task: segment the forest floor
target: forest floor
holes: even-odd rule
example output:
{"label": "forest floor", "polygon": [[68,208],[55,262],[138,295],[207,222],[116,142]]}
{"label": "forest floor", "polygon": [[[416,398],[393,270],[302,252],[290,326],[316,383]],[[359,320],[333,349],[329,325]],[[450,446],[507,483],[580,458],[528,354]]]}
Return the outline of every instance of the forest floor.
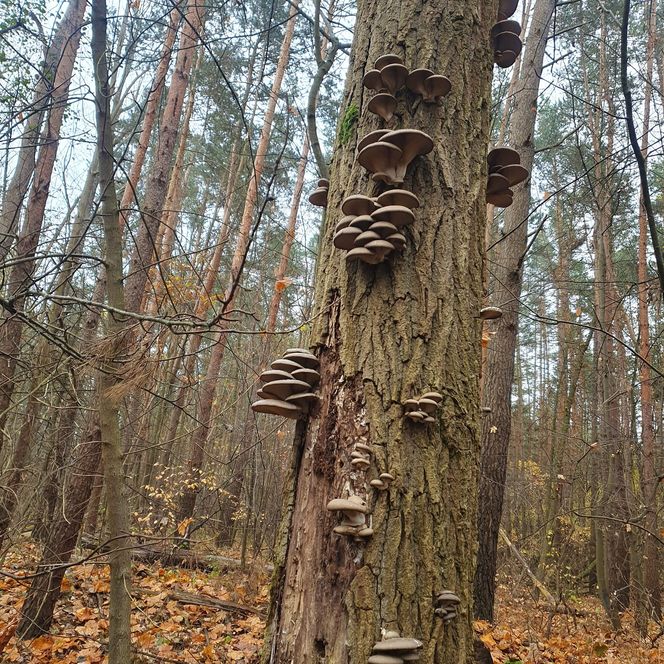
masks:
{"label": "forest floor", "polygon": [[[264,565],[256,565],[245,571],[234,568],[206,571],[163,567],[158,564],[134,563],[134,609],[132,617],[133,641],[141,663],[191,663],[256,664],[261,646],[268,600],[269,576]],[[653,646],[638,639],[628,615],[624,617],[624,629],[617,633],[612,631],[597,600],[586,597],[567,602],[567,613],[552,613],[529,597],[525,588],[509,588],[503,585],[498,588],[497,624],[476,623],[477,632],[490,649],[497,664],[639,664],[664,663],[664,635]],[[51,633],[27,642],[17,642],[14,635],[18,612],[25,593],[25,582],[3,575],[0,579],[0,662],[83,664],[105,663],[108,622],[109,567],[98,562],[69,568],[62,585],[63,594],[57,608]],[[20,553],[12,553],[5,561],[3,570],[17,576],[28,574],[35,560],[36,548],[27,544]],[[231,602],[240,606],[228,610],[189,603],[193,600]]]}

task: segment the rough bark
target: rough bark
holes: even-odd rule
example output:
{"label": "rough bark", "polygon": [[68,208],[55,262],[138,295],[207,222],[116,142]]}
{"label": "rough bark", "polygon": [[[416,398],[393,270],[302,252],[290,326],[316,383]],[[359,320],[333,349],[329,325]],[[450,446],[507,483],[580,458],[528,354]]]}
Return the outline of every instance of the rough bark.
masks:
{"label": "rough bark", "polygon": [[[496,3],[455,1],[434,4],[413,0],[367,0],[360,2],[343,107],[355,104],[363,110],[355,138],[337,148],[332,162],[329,213],[319,257],[313,342],[321,358],[321,406],[297,425],[291,472],[295,482],[286,495],[286,521],[278,548],[265,660],[274,664],[303,663],[364,664],[384,628],[423,640],[423,664],[466,663],[473,659],[472,587],[479,447],[479,412],[480,328],[477,317],[482,297],[482,258],[492,56],[487,37],[496,15]],[[355,140],[380,124],[365,108],[369,97],[360,82],[379,54],[392,52],[402,55],[409,68],[426,66],[451,78],[453,92],[440,106],[414,105],[411,94],[400,95],[397,126],[419,128],[434,138],[434,152],[412,164],[404,186],[423,198],[404,253],[376,267],[348,263],[331,242],[339,205],[346,195],[376,191],[365,171],[355,162]],[[349,492],[368,498],[374,535],[365,546],[331,533],[337,518],[325,510],[326,502]],[[403,419],[402,401],[430,388],[445,395],[436,423],[427,428]],[[432,602],[436,590],[451,588],[461,597],[459,618],[445,629],[434,616]],[[351,472],[350,455],[359,436],[366,436],[375,452],[369,473]],[[370,491],[368,481],[388,468],[397,478],[387,493]]]}
{"label": "rough bark", "polygon": [[[503,237],[499,239],[491,264],[493,275],[492,303],[503,308],[503,318],[492,324],[495,334],[489,344],[483,382],[483,404],[491,409],[491,413],[483,418],[479,498],[482,508],[479,512],[478,530],[479,546],[474,589],[475,612],[478,617],[492,621],[493,615],[497,546],[502,510],[511,426],[511,393],[514,376],[514,360],[518,329],[518,314],[523,272],[523,262],[527,246],[528,218],[530,199],[530,180],[516,191],[513,204],[505,211]],[[510,146],[520,153],[522,164],[531,171],[534,160],[534,134],[539,86],[548,32],[556,0],[537,0],[522,59],[521,76],[515,87],[510,127]]]}

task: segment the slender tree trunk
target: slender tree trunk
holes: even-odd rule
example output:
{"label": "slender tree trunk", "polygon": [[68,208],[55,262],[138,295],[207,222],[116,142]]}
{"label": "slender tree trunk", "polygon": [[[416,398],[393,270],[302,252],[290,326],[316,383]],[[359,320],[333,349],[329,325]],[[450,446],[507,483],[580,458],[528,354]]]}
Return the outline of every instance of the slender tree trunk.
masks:
{"label": "slender tree trunk", "polygon": [[[297,0],[291,7],[282,43],[274,79],[263,122],[263,126],[254,159],[253,170],[248,186],[234,254],[232,259],[228,285],[224,294],[223,311],[231,310],[251,239],[251,230],[257,204],[259,188],[269,146],[274,114],[290,53],[290,48],[295,26],[297,7]],[[202,468],[206,444],[210,429],[212,405],[226,345],[226,337],[223,320],[220,324],[221,330],[214,335],[214,342],[205,378],[201,385],[197,418],[199,424],[192,436],[189,464],[189,473],[192,479],[190,485],[195,488],[185,488],[181,496],[179,515],[180,521],[193,517],[197,493],[197,482]]]}
{"label": "slender tree trunk", "polygon": [[0,328],[0,451],[3,446],[7,418],[15,385],[15,370],[20,350],[23,325],[21,315],[25,306],[25,289],[29,286],[36,267],[35,253],[39,244],[47,201],[60,138],[60,131],[67,106],[69,87],[80,41],[80,27],[83,21],[86,5],[85,0],[79,0],[75,3],[76,11],[70,18],[69,28],[71,36],[65,44],[54,78],[52,97],[52,105],[42,137],[42,146],[35,166],[33,181],[22,230],[16,248],[16,254],[23,259],[15,264],[9,273],[6,297],[7,304]]}
{"label": "slender tree trunk", "polygon": [[[518,311],[528,230],[527,222],[530,202],[530,179],[515,192],[514,202],[505,212],[503,237],[499,239],[491,265],[494,274],[492,302],[503,309],[503,318],[492,324],[496,333],[488,347],[486,371],[483,375],[483,403],[492,410],[482,419],[482,442],[479,497],[480,505],[478,526],[479,546],[474,589],[475,612],[480,619],[493,620],[497,547],[502,510],[511,426],[511,393],[514,374],[514,357],[518,332]],[[531,171],[534,160],[534,134],[539,86],[548,32],[556,0],[537,0],[521,63],[521,76],[515,90],[510,128],[510,146],[520,153],[522,166]]]}
{"label": "slender tree trunk", "polygon": [[[482,258],[492,56],[486,36],[495,20],[497,4],[460,1],[432,4],[414,0],[364,0],[359,6],[344,107],[355,104],[363,111],[354,137],[334,152],[328,210],[337,210],[345,195],[377,192],[355,160],[355,142],[380,124],[366,109],[367,97],[361,83],[365,71],[382,53],[398,53],[410,68],[426,66],[451,78],[452,94],[438,107],[421,104],[412,117],[401,94],[397,113],[433,138],[435,152],[412,165],[404,186],[422,199],[413,230],[418,243],[409,243],[404,252],[375,267],[349,262],[332,245],[334,223],[326,224],[318,265],[313,338],[321,363],[320,407],[297,424],[283,530],[279,543],[264,661],[276,664],[305,663],[365,664],[383,628],[423,641],[422,663],[467,664],[473,654],[472,588],[479,447],[479,383],[481,332],[477,317],[482,297]],[[367,500],[374,535],[364,544],[332,533],[338,519],[325,509],[327,502],[351,493]],[[429,429],[403,418],[402,401],[434,388],[444,394],[442,412]],[[453,589],[461,600],[458,618],[445,629],[434,614],[433,597],[442,588]],[[354,444],[364,437],[373,450],[371,469],[365,473],[353,472],[349,463]],[[396,477],[388,492],[372,491],[367,482],[388,469]]]}

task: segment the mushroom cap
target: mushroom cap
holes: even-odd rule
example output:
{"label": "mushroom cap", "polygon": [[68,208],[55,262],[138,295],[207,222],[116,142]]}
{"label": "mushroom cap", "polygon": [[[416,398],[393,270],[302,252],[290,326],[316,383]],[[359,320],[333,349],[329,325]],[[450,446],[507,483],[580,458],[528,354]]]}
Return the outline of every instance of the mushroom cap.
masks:
{"label": "mushroom cap", "polygon": [[426,399],[430,399],[435,401],[439,403],[443,401],[443,395],[439,393],[434,391],[430,391],[423,394],[421,398]]}
{"label": "mushroom cap", "polygon": [[305,348],[293,347],[292,348],[288,348],[284,351],[284,355],[289,355],[295,353],[299,353],[312,354],[309,350]]}
{"label": "mushroom cap", "polygon": [[382,71],[386,66],[393,64],[403,64],[403,60],[399,55],[389,53],[381,55],[375,62],[374,65],[377,69]]}
{"label": "mushroom cap", "polygon": [[255,402],[251,405],[252,410],[256,412],[277,415],[292,419],[296,419],[301,412],[301,409],[294,405],[278,399],[262,399]]}
{"label": "mushroom cap", "polygon": [[494,25],[491,30],[491,36],[493,40],[498,34],[505,32],[510,32],[518,36],[521,34],[521,26],[519,22],[514,20],[502,20],[495,24]]}
{"label": "mushroom cap", "polygon": [[497,167],[504,167],[513,164],[520,164],[520,154],[515,150],[508,147],[498,147],[493,149],[488,153],[487,158],[489,169],[491,170]]}
{"label": "mushroom cap", "polygon": [[384,238],[389,241],[394,245],[397,250],[401,250],[405,247],[406,243],[406,239],[404,235],[400,233],[396,233]]}
{"label": "mushroom cap", "polygon": [[374,645],[373,650],[376,653],[384,653],[405,651],[407,652],[403,654],[411,654],[406,651],[417,650],[423,647],[423,643],[416,639],[411,638],[397,637],[378,642]]}
{"label": "mushroom cap", "polygon": [[350,227],[360,229],[361,231],[365,231],[369,229],[373,222],[373,218],[369,215],[363,215],[356,216],[352,222],[351,221]]}
{"label": "mushroom cap", "polygon": [[293,394],[305,392],[308,392],[310,386],[306,382],[292,378],[287,379],[282,379],[270,382],[265,384],[262,389],[267,394],[273,395],[279,399],[286,400],[286,398]]}
{"label": "mushroom cap", "polygon": [[492,306],[481,308],[480,313],[480,318],[483,320],[493,320],[501,318],[503,314],[502,309]]}
{"label": "mushroom cap", "polygon": [[404,658],[381,654],[376,654],[371,656],[367,659],[368,664],[403,664],[403,659]]}
{"label": "mushroom cap", "polygon": [[395,479],[393,475],[387,472],[386,472],[379,474],[379,479],[383,481],[387,481],[390,482],[394,480]]}
{"label": "mushroom cap", "polygon": [[500,52],[496,51],[494,54],[494,61],[498,66],[502,68],[506,68],[510,67],[515,63],[519,53],[511,50],[506,50]]}
{"label": "mushroom cap", "polygon": [[381,76],[381,72],[377,69],[369,69],[365,74],[362,81],[364,87],[373,90],[379,90],[383,88],[383,81]]}
{"label": "mushroom cap", "polygon": [[374,239],[366,244],[365,247],[379,253],[382,252],[384,255],[391,252],[395,249],[394,245],[390,242],[386,240],[380,239]]}
{"label": "mushroom cap", "polygon": [[319,365],[319,361],[317,357],[309,352],[305,351],[306,352],[290,353],[284,354],[284,359],[296,362],[304,368],[317,368]]}
{"label": "mushroom cap", "polygon": [[424,102],[433,102],[442,97],[446,96],[451,90],[451,81],[445,76],[434,74],[425,80],[424,85],[426,93],[423,97]]}
{"label": "mushroom cap", "polygon": [[377,209],[373,198],[359,194],[354,194],[344,199],[341,206],[342,212],[346,215],[352,215],[353,217],[361,215],[367,215]]}
{"label": "mushroom cap", "polygon": [[459,604],[461,601],[459,597],[453,592],[449,590],[444,590],[437,594],[436,599],[437,602],[455,604]]}
{"label": "mushroom cap", "polygon": [[346,259],[347,261],[360,259],[366,262],[370,263],[375,260],[375,255],[371,250],[364,247],[355,247],[349,251],[346,255]]}
{"label": "mushroom cap", "polygon": [[378,240],[382,237],[378,233],[372,230],[363,231],[355,240],[355,246],[366,246],[370,242],[374,240]]}
{"label": "mushroom cap", "polygon": [[487,194],[495,194],[504,191],[509,188],[510,184],[508,178],[501,174],[502,173],[490,173],[488,177],[487,186]]}
{"label": "mushroom cap", "polygon": [[355,215],[346,215],[336,224],[335,229],[335,233],[344,228],[348,227],[350,223],[355,219]]}
{"label": "mushroom cap", "polygon": [[411,71],[407,78],[406,84],[409,90],[417,94],[423,95],[425,93],[424,82],[429,77],[434,75],[434,72],[426,68],[419,68]]}
{"label": "mushroom cap", "polygon": [[387,485],[381,480],[377,478],[370,481],[369,484],[373,487],[379,490],[383,490],[387,488]]}
{"label": "mushroom cap", "polygon": [[369,460],[365,458],[356,458],[351,460],[351,465],[355,468],[360,468],[362,469],[367,468],[371,465]]}
{"label": "mushroom cap", "polygon": [[320,380],[320,373],[312,368],[302,368],[292,372],[292,377],[299,380],[306,382],[311,386],[315,386]]}
{"label": "mushroom cap", "polygon": [[284,379],[288,380],[292,377],[291,373],[282,370],[274,369],[270,369],[261,373],[259,377],[260,380],[265,383],[277,380]]}
{"label": "mushroom cap", "polygon": [[522,44],[520,37],[513,32],[505,31],[493,35],[493,43],[494,51],[500,52],[511,51],[518,55],[521,52]]}
{"label": "mushroom cap", "polygon": [[319,396],[313,393],[309,392],[302,393],[293,394],[287,397],[286,400],[288,403],[292,403],[304,410],[310,407],[315,402],[319,401]]}
{"label": "mushroom cap", "polygon": [[356,449],[354,449],[351,453],[351,458],[363,458],[368,460],[369,456],[365,453]]}
{"label": "mushroom cap", "polygon": [[378,207],[382,207],[392,205],[398,205],[414,209],[420,207],[420,202],[417,196],[411,192],[403,189],[392,189],[380,194],[375,200],[375,202]]}
{"label": "mushroom cap", "polygon": [[351,227],[343,228],[336,233],[333,238],[333,242],[334,246],[340,249],[347,250],[352,249],[355,245],[355,240],[362,232],[362,230],[358,228],[350,226]]}
{"label": "mushroom cap", "polygon": [[358,450],[364,451],[369,454],[372,454],[373,450],[370,446],[360,442],[359,442],[355,444],[355,449]]}
{"label": "mushroom cap", "polygon": [[492,409],[489,407],[485,406],[480,409],[482,413],[487,413],[487,414],[492,412]]}
{"label": "mushroom cap", "polygon": [[511,164],[500,168],[497,174],[507,179],[510,187],[514,186],[526,180],[529,175],[529,171],[524,167],[519,164]]}
{"label": "mushroom cap", "polygon": [[291,374],[295,370],[303,368],[299,363],[286,358],[282,358],[272,362],[270,365],[272,369],[276,369],[285,371]]}
{"label": "mushroom cap", "polygon": [[362,538],[366,538],[371,537],[374,533],[373,529],[369,527],[366,527],[361,529],[354,535],[357,537]]}
{"label": "mushroom cap", "polygon": [[376,221],[386,221],[397,227],[400,227],[412,224],[415,219],[414,213],[408,207],[401,205],[388,205],[375,210],[371,215],[372,219]]}
{"label": "mushroom cap", "polygon": [[344,535],[348,535],[355,536],[358,530],[358,526],[354,525],[346,524],[339,524],[333,528],[333,532],[337,534]]}
{"label": "mushroom cap", "polygon": [[393,180],[396,179],[396,168],[402,156],[402,149],[392,143],[382,141],[378,141],[370,144],[363,148],[357,156],[358,163],[371,173],[384,175]]}
{"label": "mushroom cap", "polygon": [[388,90],[391,95],[393,95],[405,85],[408,74],[408,69],[401,63],[394,62],[381,67],[380,72],[384,87]]}
{"label": "mushroom cap", "polygon": [[364,514],[368,512],[367,502],[358,496],[351,496],[347,499],[343,499],[339,498],[329,501],[326,508],[329,511],[358,512]]}
{"label": "mushroom cap", "polygon": [[419,406],[421,410],[430,415],[430,414],[434,413],[439,406],[439,402],[429,399],[422,397],[419,400]]}
{"label": "mushroom cap", "polygon": [[501,21],[506,19],[513,15],[516,11],[518,4],[518,0],[500,0],[499,5],[498,16],[498,20]]}
{"label": "mushroom cap", "polygon": [[382,118],[385,122],[389,122],[394,115],[397,105],[397,100],[391,93],[377,93],[369,102],[367,108],[368,110]]}
{"label": "mushroom cap", "polygon": [[487,203],[492,204],[497,207],[506,208],[513,204],[513,193],[510,189],[502,192],[498,192],[494,194],[487,195]]}
{"label": "mushroom cap", "polygon": [[382,139],[383,142],[389,143],[400,148],[403,152],[401,160],[408,165],[416,156],[427,154],[433,150],[434,144],[430,136],[424,132],[414,129],[399,129],[388,133]]}
{"label": "mushroom cap", "polygon": [[308,199],[311,204],[315,206],[323,207],[327,207],[328,195],[328,189],[319,187],[312,192]]}
{"label": "mushroom cap", "polygon": [[377,221],[372,223],[368,230],[379,235],[380,238],[386,239],[388,236],[396,234],[398,231],[397,227],[393,224],[389,222],[385,221]]}
{"label": "mushroom cap", "polygon": [[419,408],[419,401],[420,400],[411,398],[412,399],[407,399],[404,403],[403,401],[403,406],[407,409],[415,409]]}
{"label": "mushroom cap", "polygon": [[358,153],[367,146],[373,143],[380,141],[382,137],[391,131],[386,129],[382,129],[380,130],[375,130],[364,136],[358,143],[356,148]]}
{"label": "mushroom cap", "polygon": [[423,412],[418,410],[407,412],[405,416],[414,421],[415,421],[419,422],[424,420],[426,416],[427,415]]}
{"label": "mushroom cap", "polygon": [[318,180],[317,185],[319,187],[329,188],[330,183],[329,179],[323,178],[322,178]]}

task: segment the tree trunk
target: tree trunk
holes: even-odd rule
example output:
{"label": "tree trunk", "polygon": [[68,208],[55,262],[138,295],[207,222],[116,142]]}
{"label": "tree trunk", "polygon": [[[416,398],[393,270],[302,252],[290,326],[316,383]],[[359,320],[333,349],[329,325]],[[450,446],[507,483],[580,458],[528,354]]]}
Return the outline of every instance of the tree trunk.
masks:
{"label": "tree trunk", "polygon": [[[331,245],[336,215],[331,214],[320,245],[313,341],[320,357],[321,403],[309,417],[297,423],[284,527],[280,541],[264,661],[276,664],[303,663],[365,664],[383,628],[423,641],[422,664],[465,664],[473,659],[472,588],[479,447],[479,382],[481,335],[478,314],[482,298],[482,254],[492,58],[488,36],[496,15],[496,4],[457,0],[433,4],[415,0],[363,0],[359,5],[344,105],[363,109],[357,135],[335,150],[328,210],[336,211],[346,195],[377,191],[355,160],[356,139],[378,127],[378,120],[367,111],[362,77],[379,55],[396,51],[411,69],[426,66],[451,78],[452,92],[439,107],[420,103],[414,112],[412,94],[401,95],[397,115],[434,138],[434,152],[412,164],[404,186],[422,199],[405,253],[375,267],[349,262]],[[325,509],[328,500],[353,493],[367,499],[374,536],[363,545],[332,533],[338,519]],[[401,403],[429,389],[444,394],[441,414],[430,427],[405,420]],[[446,587],[460,596],[459,616],[445,628],[434,614],[433,597]],[[351,471],[350,454],[362,436],[373,446],[373,463],[369,472]],[[387,492],[374,492],[367,482],[388,469],[396,478]]]}
{"label": "tree trunk", "polygon": [[3,447],[5,426],[15,385],[15,371],[19,353],[23,323],[21,316],[25,306],[25,288],[29,287],[36,265],[35,254],[39,244],[52,175],[59,145],[60,131],[67,106],[69,87],[80,41],[81,31],[71,26],[82,26],[86,5],[85,0],[79,0],[75,3],[76,11],[69,26],[72,30],[71,36],[67,41],[58,64],[53,85],[52,105],[42,137],[42,146],[35,166],[33,181],[22,230],[16,248],[16,255],[21,258],[9,273],[6,298],[9,303],[0,326],[0,451]]}
{"label": "tree trunk", "polygon": [[[497,546],[502,510],[511,426],[511,393],[514,376],[514,360],[518,329],[518,313],[523,271],[523,262],[527,246],[528,219],[530,200],[530,179],[526,184],[515,192],[513,205],[505,211],[503,237],[499,239],[491,265],[494,276],[492,302],[503,309],[503,317],[492,325],[496,332],[488,347],[486,371],[483,375],[483,405],[492,409],[483,419],[479,497],[480,505],[478,527],[479,546],[474,589],[475,612],[479,618],[493,621]],[[521,64],[521,75],[514,94],[510,130],[510,146],[520,153],[522,166],[531,171],[534,160],[534,135],[538,92],[548,32],[556,0],[537,0]]]}

